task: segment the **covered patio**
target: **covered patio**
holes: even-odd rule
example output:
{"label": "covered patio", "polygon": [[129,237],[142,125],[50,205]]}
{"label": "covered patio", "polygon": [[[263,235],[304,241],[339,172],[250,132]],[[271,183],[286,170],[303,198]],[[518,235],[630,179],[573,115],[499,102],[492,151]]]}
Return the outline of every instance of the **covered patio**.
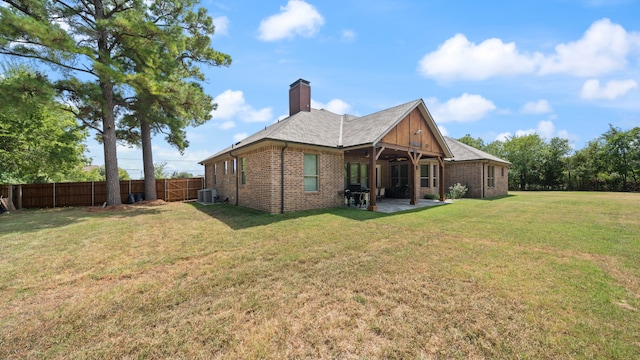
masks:
{"label": "covered patio", "polygon": [[[385,198],[383,199],[378,199],[377,204],[377,212],[386,213],[393,213],[402,211],[413,210],[426,207],[430,207],[443,205],[452,203],[450,200],[441,201],[439,200],[417,199],[416,204],[409,204],[406,199],[392,198]],[[363,206],[359,207],[354,205],[349,206],[355,209],[368,210],[368,206]]]}

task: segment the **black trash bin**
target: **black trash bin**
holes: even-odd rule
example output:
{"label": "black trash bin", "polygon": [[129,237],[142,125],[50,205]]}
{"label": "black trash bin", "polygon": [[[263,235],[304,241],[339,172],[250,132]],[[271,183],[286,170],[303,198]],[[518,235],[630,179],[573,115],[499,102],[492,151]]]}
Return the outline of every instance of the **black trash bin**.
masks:
{"label": "black trash bin", "polygon": [[135,198],[134,194],[133,193],[129,193],[127,199],[126,203],[128,204],[132,204],[136,201]]}

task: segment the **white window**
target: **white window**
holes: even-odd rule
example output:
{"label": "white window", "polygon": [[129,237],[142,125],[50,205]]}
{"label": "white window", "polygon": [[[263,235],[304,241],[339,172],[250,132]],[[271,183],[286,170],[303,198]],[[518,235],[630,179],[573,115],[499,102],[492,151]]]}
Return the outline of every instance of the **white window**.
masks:
{"label": "white window", "polygon": [[318,154],[304,154],[304,191],[318,191]]}

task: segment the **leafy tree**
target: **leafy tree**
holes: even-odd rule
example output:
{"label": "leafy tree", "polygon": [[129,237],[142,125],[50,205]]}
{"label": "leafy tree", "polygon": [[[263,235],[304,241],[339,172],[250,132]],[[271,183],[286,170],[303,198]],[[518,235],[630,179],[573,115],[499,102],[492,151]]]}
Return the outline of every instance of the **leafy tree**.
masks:
{"label": "leafy tree", "polygon": [[191,0],[172,3],[161,1],[152,2],[147,10],[149,18],[145,31],[148,35],[145,39],[129,37],[125,39],[129,59],[130,82],[136,94],[128,99],[128,113],[121,122],[120,133],[121,137],[131,144],[138,145],[142,147],[145,185],[145,199],[152,200],[156,198],[155,182],[151,142],[152,135],[163,133],[168,143],[174,146],[182,153],[188,145],[185,128],[189,126],[199,126],[211,118],[210,114],[216,107],[211,97],[205,94],[201,86],[193,80],[201,81],[205,79],[197,65],[228,66],[232,62],[230,57],[211,48],[211,38],[215,30],[213,22],[204,9],[199,9],[196,13],[192,9],[196,1]]}
{"label": "leafy tree", "polygon": [[504,148],[504,142],[499,140],[496,140],[484,146],[482,150],[490,154],[500,158],[506,159],[507,155]]}
{"label": "leafy tree", "polygon": [[67,180],[67,174],[85,165],[88,161],[84,155],[85,147],[83,143],[88,135],[87,131],[80,128],[71,114],[64,110],[66,105],[56,102],[56,95],[51,84],[45,76],[25,66],[4,67],[4,74],[0,79],[0,150],[0,183],[16,183],[59,182]]}
{"label": "leafy tree", "polygon": [[589,142],[586,147],[575,152],[573,156],[569,160],[569,167],[568,165],[569,176],[575,178],[578,190],[600,190],[599,185],[603,179],[602,175],[605,170],[602,153],[604,143],[601,138]]}
{"label": "leafy tree", "polygon": [[[194,63],[230,63],[230,58],[211,49],[210,42],[214,27],[204,8],[193,12],[194,0],[179,1],[105,0],[60,0],[56,1],[34,0],[7,0],[0,8],[0,53],[43,62],[62,72],[65,78],[57,85],[67,102],[75,105],[71,110],[87,126],[96,130],[104,148],[107,185],[107,204],[114,205],[121,204],[116,151],[116,118],[131,112],[129,99],[139,95],[145,98],[156,95],[166,83],[180,79],[202,79],[202,74]],[[167,123],[173,134],[180,134],[181,123]],[[138,113],[140,120],[149,121],[144,113]]]}
{"label": "leafy tree", "polygon": [[623,131],[610,125],[609,130],[603,135],[604,145],[602,151],[604,159],[609,168],[610,172],[614,173],[620,177],[622,181],[622,190],[628,190],[628,177],[631,176],[637,183],[637,173],[638,169],[634,169],[634,164],[637,164],[638,150],[638,137],[636,130]]}
{"label": "leafy tree", "polygon": [[[0,8],[0,53],[40,61],[62,71],[67,78],[71,78],[76,86],[65,89],[79,99],[86,99],[91,106],[93,118],[87,118],[82,111],[75,111],[76,116],[98,131],[104,147],[107,184],[106,188],[108,205],[121,204],[116,151],[115,92],[127,80],[122,65],[127,60],[123,56],[121,44],[123,37],[137,35],[129,32],[131,25],[141,21],[143,1],[125,1],[95,0],[91,2],[83,1],[5,0],[6,6]],[[78,80],[89,76],[92,80]]]}
{"label": "leafy tree", "polygon": [[175,179],[178,178],[185,179],[194,177],[193,174],[192,174],[188,172],[182,172],[174,171],[171,175],[170,177]]}
{"label": "leafy tree", "polygon": [[544,140],[537,134],[518,136],[508,139],[504,144],[505,157],[512,163],[511,171],[515,176],[509,176],[510,188],[518,188],[523,191],[532,187],[530,186],[540,184],[541,174],[540,170],[543,159],[543,150],[545,146]]}
{"label": "leafy tree", "polygon": [[542,178],[542,185],[551,189],[558,189],[564,182],[564,177],[566,166],[567,157],[571,149],[568,140],[557,137],[553,137],[544,147],[542,151],[542,162],[541,166]]}
{"label": "leafy tree", "polygon": [[[121,180],[130,180],[130,177],[127,171],[123,169],[119,168],[118,169],[118,179]],[[98,168],[98,173],[100,176],[100,180],[103,181],[106,179],[106,169],[104,165],[103,165]]]}
{"label": "leafy tree", "polygon": [[469,134],[467,134],[461,138],[457,140],[465,144],[473,147],[477,149],[485,151],[484,150],[485,146],[484,141],[480,138],[474,138]]}
{"label": "leafy tree", "polygon": [[167,172],[165,171],[167,167],[167,161],[162,161],[164,162],[154,163],[154,179],[161,179],[168,178]]}

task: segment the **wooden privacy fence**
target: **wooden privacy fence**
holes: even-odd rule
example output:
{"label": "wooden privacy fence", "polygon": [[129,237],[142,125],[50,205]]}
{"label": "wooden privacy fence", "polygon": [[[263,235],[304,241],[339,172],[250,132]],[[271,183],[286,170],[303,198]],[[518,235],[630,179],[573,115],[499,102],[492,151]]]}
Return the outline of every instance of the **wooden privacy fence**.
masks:
{"label": "wooden privacy fence", "polygon": [[[101,182],[82,182],[11,185],[0,185],[0,195],[7,198],[11,194],[12,200],[17,208],[44,208],[74,206],[100,206],[106,201],[106,182]],[[157,198],[169,202],[197,199],[197,191],[204,188],[204,177],[183,179],[156,179],[156,186]],[[136,200],[140,200],[144,193],[144,180],[126,180],[120,182],[121,193],[121,201],[126,204],[130,198],[129,194],[133,194]]]}

